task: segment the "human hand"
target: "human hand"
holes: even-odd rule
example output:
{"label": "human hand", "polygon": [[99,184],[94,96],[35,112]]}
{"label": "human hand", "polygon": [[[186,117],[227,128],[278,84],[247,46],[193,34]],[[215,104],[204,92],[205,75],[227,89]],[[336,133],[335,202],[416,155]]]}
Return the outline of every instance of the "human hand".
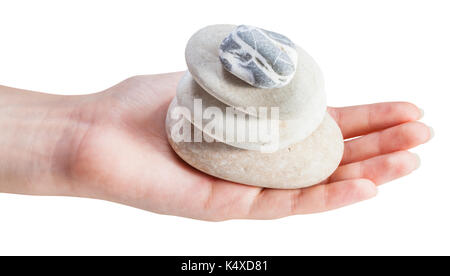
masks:
{"label": "human hand", "polygon": [[[87,197],[112,201],[159,213],[213,221],[239,218],[270,219],[292,215],[328,211],[376,196],[377,186],[410,173],[419,166],[419,158],[406,150],[428,141],[432,136],[431,129],[417,120],[421,118],[421,111],[411,103],[387,103],[327,109],[340,126],[345,139],[359,137],[345,142],[344,156],[338,169],[324,182],[308,188],[289,190],[270,189],[237,184],[207,175],[191,167],[175,154],[168,143],[165,130],[165,118],[168,106],[175,94],[176,86],[183,72],[179,73],[132,77],[102,92],[83,96],[60,96],[32,93],[27,97],[39,97],[38,106],[44,109],[46,116],[38,120],[40,125],[26,128],[38,129],[37,134],[29,133],[38,140],[30,141],[33,157],[30,162],[12,161],[28,164],[3,166],[21,169],[15,170],[0,168],[0,191],[31,194],[64,195]],[[18,147],[17,142],[7,140],[3,137],[4,142],[0,151]],[[44,152],[44,148],[49,152],[39,166],[31,166],[43,158],[33,154]],[[21,120],[31,120],[25,114]],[[52,129],[57,134],[49,138]],[[57,126],[49,124],[54,118]],[[5,93],[10,97],[14,93]],[[21,173],[27,176],[17,177]]]}

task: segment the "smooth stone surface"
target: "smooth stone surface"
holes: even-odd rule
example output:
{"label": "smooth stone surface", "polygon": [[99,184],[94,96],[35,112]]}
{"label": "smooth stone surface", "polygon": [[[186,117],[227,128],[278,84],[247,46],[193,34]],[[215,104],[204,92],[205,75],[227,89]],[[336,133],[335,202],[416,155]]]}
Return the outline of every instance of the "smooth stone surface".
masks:
{"label": "smooth stone surface", "polygon": [[[322,120],[324,114],[316,113],[317,118],[309,118],[309,120],[284,120],[278,121],[279,131],[279,136],[274,138],[270,141],[261,140],[254,142],[249,141],[250,134],[246,135],[247,140],[237,143],[227,143],[224,138],[227,130],[223,119],[214,129],[223,129],[223,136],[218,136],[209,128],[204,129],[204,126],[210,123],[211,119],[204,119],[198,122],[193,119],[194,109],[194,99],[201,99],[202,107],[202,115],[208,107],[217,107],[223,115],[226,111],[227,105],[221,102],[209,94],[196,83],[188,71],[180,81],[177,88],[177,105],[187,107],[191,114],[188,120],[199,129],[203,129],[207,135],[219,141],[224,142],[232,146],[244,149],[253,150],[262,150],[261,146],[270,147],[272,143],[275,150],[285,148],[304,139],[312,133],[318,126],[316,122]],[[255,118],[250,115],[235,110],[236,114],[240,112],[241,116],[235,116],[235,123],[238,124],[238,122],[246,125],[247,134],[250,132],[248,121]]]}
{"label": "smooth stone surface", "polygon": [[[244,112],[246,107],[280,107],[280,119],[284,120],[291,119],[298,119],[305,122],[311,118],[316,118],[324,115],[326,110],[326,98],[321,71],[313,59],[303,50],[297,46],[298,58],[296,72],[292,80],[285,86],[280,88],[266,89],[254,88],[225,70],[219,58],[219,46],[223,40],[236,26],[232,25],[211,25],[200,30],[190,38],[186,48],[185,55],[188,68],[195,80],[210,94],[224,103]],[[320,123],[321,119],[316,124]]]}
{"label": "smooth stone surface", "polygon": [[[289,189],[307,187],[319,183],[332,174],[340,162],[343,152],[343,139],[339,128],[332,118],[327,114],[318,129],[313,132],[311,136],[302,141],[287,148],[273,153],[262,153],[258,151],[250,151],[237,148],[218,142],[174,142],[171,136],[172,127],[181,120],[186,120],[182,117],[178,120],[173,120],[170,116],[166,116],[166,130],[169,142],[174,150],[182,159],[195,168],[208,174],[227,180],[239,183],[263,187]],[[168,114],[176,105],[176,99],[170,105]]]}
{"label": "smooth stone surface", "polygon": [[240,25],[234,29],[222,42],[219,48],[219,57],[225,69],[242,80],[255,87],[262,88],[275,88],[284,86],[290,82],[296,70],[297,60],[296,46],[290,39],[280,34],[255,27],[247,25]]}

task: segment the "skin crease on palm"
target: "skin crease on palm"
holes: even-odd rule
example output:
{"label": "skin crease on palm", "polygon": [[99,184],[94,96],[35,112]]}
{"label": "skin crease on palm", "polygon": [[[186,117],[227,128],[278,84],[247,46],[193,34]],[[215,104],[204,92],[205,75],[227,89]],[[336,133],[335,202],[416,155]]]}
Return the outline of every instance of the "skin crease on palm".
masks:
{"label": "skin crease on palm", "polygon": [[298,214],[315,213],[334,209],[374,197],[377,192],[377,186],[410,173],[419,166],[418,156],[406,150],[429,141],[433,130],[417,120],[422,116],[421,110],[411,103],[399,102],[384,103],[328,109],[340,127],[345,139],[354,138],[346,141],[343,159],[337,170],[323,183],[308,188],[291,190],[264,189],[230,182],[207,175],[189,166],[176,155],[168,143],[165,131],[165,118],[168,106],[175,94],[176,85],[184,72],[132,77],[104,91],[88,95],[72,96],[52,95],[0,86],[0,179],[0,192],[39,195],[61,195],[94,198],[116,202],[158,213],[214,221],[233,219],[272,219]]}

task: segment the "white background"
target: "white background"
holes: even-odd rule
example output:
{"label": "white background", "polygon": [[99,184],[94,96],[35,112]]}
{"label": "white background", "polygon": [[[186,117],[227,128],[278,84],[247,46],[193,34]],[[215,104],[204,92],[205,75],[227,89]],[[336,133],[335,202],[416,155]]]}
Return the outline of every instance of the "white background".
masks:
{"label": "white background", "polygon": [[408,176],[380,187],[378,196],[368,201],[334,211],[315,215],[297,216],[271,221],[254,221],[246,220],[212,223],[155,214],[112,203],[87,199],[56,197],[36,197],[0,194],[0,254],[55,254],[242,255],[379,254],[450,254],[450,190],[448,161],[450,136],[448,121],[450,85],[450,8],[449,1],[260,1],[193,1],[0,1],[0,83],[8,86],[60,94],[82,94],[100,91],[132,75],[185,70],[184,48],[189,36],[204,25],[220,23],[250,24],[283,33],[309,52],[317,61],[324,72],[329,105],[336,106],[398,100],[414,102],[425,111],[424,122],[434,127],[436,135],[431,142],[414,150],[422,157],[422,167]]}

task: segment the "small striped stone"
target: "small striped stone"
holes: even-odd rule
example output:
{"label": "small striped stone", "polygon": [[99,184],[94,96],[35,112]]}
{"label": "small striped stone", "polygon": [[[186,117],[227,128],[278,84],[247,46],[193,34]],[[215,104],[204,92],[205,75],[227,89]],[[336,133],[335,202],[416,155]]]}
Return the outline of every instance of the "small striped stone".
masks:
{"label": "small striped stone", "polygon": [[235,28],[222,42],[219,48],[219,57],[225,69],[247,83],[258,88],[276,88],[281,87],[289,83],[296,71],[297,55],[295,44],[288,38],[280,34],[255,27],[246,25],[240,25]]}

